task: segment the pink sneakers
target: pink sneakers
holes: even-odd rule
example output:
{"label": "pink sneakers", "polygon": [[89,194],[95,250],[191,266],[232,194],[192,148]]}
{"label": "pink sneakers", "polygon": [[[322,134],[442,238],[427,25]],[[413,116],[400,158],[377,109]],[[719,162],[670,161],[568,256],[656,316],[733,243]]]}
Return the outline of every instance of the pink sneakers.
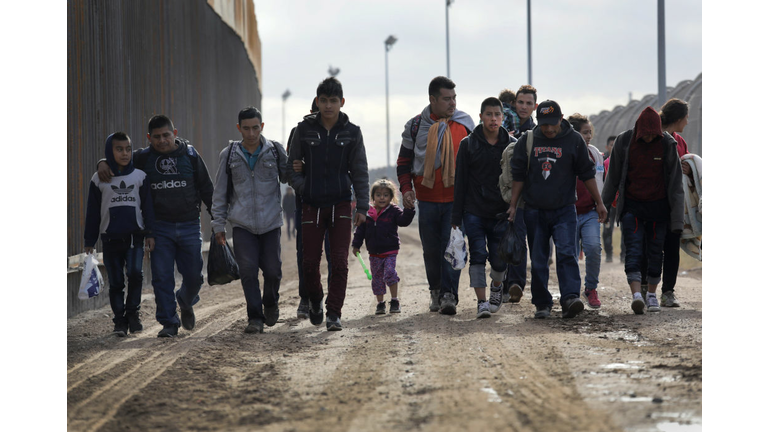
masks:
{"label": "pink sneakers", "polygon": [[584,296],[587,301],[588,306],[593,309],[598,309],[601,307],[601,303],[598,297],[597,291],[596,289],[590,290],[584,290]]}

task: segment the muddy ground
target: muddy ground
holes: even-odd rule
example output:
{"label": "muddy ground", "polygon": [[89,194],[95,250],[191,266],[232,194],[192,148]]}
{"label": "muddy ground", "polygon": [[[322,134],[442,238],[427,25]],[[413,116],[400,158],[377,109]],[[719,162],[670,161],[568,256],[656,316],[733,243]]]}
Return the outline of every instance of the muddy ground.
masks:
{"label": "muddy ground", "polygon": [[[477,320],[474,290],[469,289],[466,269],[462,275],[458,313],[451,317],[428,312],[429,296],[416,226],[401,229],[402,249],[398,259],[402,313],[374,316],[375,298],[357,260],[350,256],[350,274],[341,332],[329,332],[295,316],[298,299],[295,248],[284,234],[280,321],[262,334],[245,334],[246,316],[244,299],[239,281],[223,286],[204,286],[196,309],[197,325],[192,332],[181,329],[177,339],[160,339],[155,336],[161,327],[154,320],[154,296],[146,289],[141,302],[145,331],[123,339],[111,335],[112,324],[109,307],[79,315],[67,322],[67,422],[69,431],[374,431],[378,430],[429,431],[690,431],[701,430],[702,402],[702,270],[681,268],[676,291],[682,306],[655,314],[634,315],[629,307],[631,297],[619,259],[602,266],[599,294],[604,306],[598,311],[587,310],[574,319],[562,320],[557,300],[551,319],[535,321],[528,288],[520,304],[506,304],[489,319]],[[552,270],[549,289],[558,296],[556,274]]]}

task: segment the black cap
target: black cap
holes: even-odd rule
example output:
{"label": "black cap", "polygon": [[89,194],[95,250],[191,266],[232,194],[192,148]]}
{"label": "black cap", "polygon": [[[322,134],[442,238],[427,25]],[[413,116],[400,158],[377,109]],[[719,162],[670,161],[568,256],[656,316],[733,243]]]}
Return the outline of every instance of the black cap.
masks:
{"label": "black cap", "polygon": [[550,100],[546,100],[538,105],[537,112],[537,122],[540,124],[554,125],[559,124],[563,117],[561,109],[558,103],[554,101]]}

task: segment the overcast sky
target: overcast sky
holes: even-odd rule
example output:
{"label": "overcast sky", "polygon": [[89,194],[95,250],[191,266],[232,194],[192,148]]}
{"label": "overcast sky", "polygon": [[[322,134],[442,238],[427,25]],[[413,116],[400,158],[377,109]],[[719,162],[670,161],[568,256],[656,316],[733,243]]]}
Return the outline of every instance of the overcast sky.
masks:
{"label": "overcast sky", "polygon": [[[394,165],[404,124],[428,104],[427,88],[432,77],[447,74],[445,0],[405,0],[373,1],[345,0],[319,1],[288,1],[254,0],[262,49],[262,108],[265,118],[265,135],[283,142],[281,94],[288,88],[292,93],[285,106],[285,135],[307,113],[319,82],[327,76],[329,65],[339,68],[346,104],[342,109],[362,128],[371,168],[386,166],[385,54],[384,41],[391,33],[398,39],[389,53],[390,159]],[[657,1],[571,0],[532,1],[532,84],[539,90],[539,100],[552,99],[559,102],[566,116],[575,112],[590,115],[628,103],[630,92],[634,100],[658,92],[657,31]],[[481,101],[507,87],[515,90],[527,82],[526,0],[455,0],[450,7],[450,78],[456,82],[457,108],[470,114],[477,124]],[[666,0],[666,42],[667,86],[674,87],[682,80],[693,79],[702,72],[702,3],[697,0]]]}

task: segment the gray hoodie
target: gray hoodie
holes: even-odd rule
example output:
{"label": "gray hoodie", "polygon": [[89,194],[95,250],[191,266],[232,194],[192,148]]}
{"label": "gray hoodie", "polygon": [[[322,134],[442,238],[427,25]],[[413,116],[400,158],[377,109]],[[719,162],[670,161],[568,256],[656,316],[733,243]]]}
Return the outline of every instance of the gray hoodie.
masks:
{"label": "gray hoodie", "polygon": [[283,225],[282,216],[280,183],[286,183],[289,175],[286,152],[280,143],[266,139],[263,135],[260,137],[262,148],[252,172],[240,145],[240,141],[235,141],[230,164],[233,191],[229,203],[227,203],[227,190],[228,178],[226,166],[229,155],[229,144],[220,152],[218,169],[216,175],[214,185],[212,214],[213,218],[212,227],[215,232],[225,232],[227,220],[232,227],[239,227],[257,235],[263,234]]}

